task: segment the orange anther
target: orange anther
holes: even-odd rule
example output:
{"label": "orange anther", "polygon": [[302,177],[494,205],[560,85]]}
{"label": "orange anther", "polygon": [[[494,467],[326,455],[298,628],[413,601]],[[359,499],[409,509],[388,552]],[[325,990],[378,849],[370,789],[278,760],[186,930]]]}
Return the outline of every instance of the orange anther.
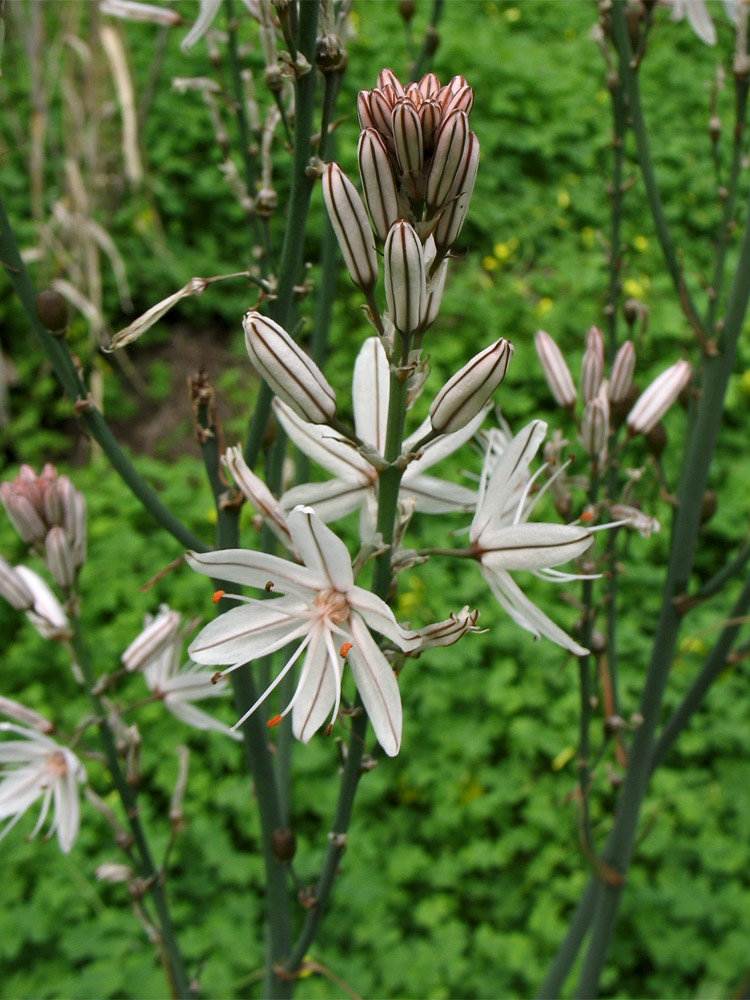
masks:
{"label": "orange anther", "polygon": [[346,642],[342,644],[339,652],[341,657],[346,657],[347,654],[352,647],[352,643]]}
{"label": "orange anther", "polygon": [[581,514],[580,519],[581,522],[589,522],[593,517],[593,513],[586,511]]}
{"label": "orange anther", "polygon": [[221,671],[217,671],[216,673],[212,675],[211,680],[211,684],[216,684],[222,677],[223,676]]}
{"label": "orange anther", "polygon": [[332,723],[328,723],[326,727],[325,726],[324,734],[326,737],[330,735],[332,731],[333,726]]}
{"label": "orange anther", "polygon": [[268,728],[272,728],[278,725],[282,720],[282,715],[278,714],[268,719],[266,724]]}
{"label": "orange anther", "polygon": [[273,591],[274,585],[273,581],[268,581],[265,585],[264,587],[265,591],[269,593]]}
{"label": "orange anther", "polygon": [[221,589],[214,591],[212,598],[212,603],[218,603],[220,599],[224,596],[226,592]]}

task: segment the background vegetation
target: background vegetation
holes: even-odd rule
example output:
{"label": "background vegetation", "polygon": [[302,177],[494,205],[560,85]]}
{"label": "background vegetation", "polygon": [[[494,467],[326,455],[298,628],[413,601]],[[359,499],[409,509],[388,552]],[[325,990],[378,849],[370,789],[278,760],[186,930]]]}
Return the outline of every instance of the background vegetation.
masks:
{"label": "background vegetation", "polygon": [[[398,616],[422,623],[444,617],[446,603],[480,605],[486,632],[412,662],[401,682],[406,725],[402,753],[365,776],[328,921],[310,957],[349,986],[312,974],[299,984],[298,996],[496,997],[532,995],[555,952],[588,869],[578,846],[575,803],[578,694],[574,663],[550,643],[535,644],[486,599],[478,573],[433,562],[399,596]],[[533,351],[533,332],[542,325],[558,340],[575,372],[588,325],[604,323],[612,123],[603,60],[588,35],[597,13],[591,2],[472,2],[446,2],[432,67],[441,78],[464,73],[477,93],[471,124],[481,141],[482,160],[471,212],[461,238],[467,256],[454,263],[439,322],[428,336],[435,388],[482,345],[503,334],[514,342],[517,354],[498,397],[511,427],[541,415],[560,425]],[[750,871],[746,660],[729,667],[653,782],[603,989],[610,996],[729,996],[747,987]],[[213,73],[204,45],[182,54],[179,29],[167,35],[160,54],[153,25],[120,25],[138,97],[151,92],[139,137],[147,177],[139,190],[127,188],[116,153],[115,105],[101,116],[102,177],[96,213],[125,262],[136,314],[192,277],[243,269],[251,251],[247,224],[218,169],[220,156],[202,99],[170,90],[172,77]],[[141,711],[144,818],[159,853],[169,839],[168,808],[180,742],[192,750],[183,829],[170,859],[169,888],[185,954],[208,997],[251,994],[262,961],[262,870],[252,793],[233,742],[187,729],[155,705]],[[48,367],[35,347],[7,282],[0,285],[0,330],[10,378],[2,437],[3,476],[12,476],[20,462],[54,461],[88,497],[90,557],[84,573],[83,623],[96,641],[96,667],[107,672],[161,600],[189,614],[211,614],[207,585],[183,566],[144,594],[138,588],[181,553],[177,544],[158,530],[104,461],[86,445]],[[3,906],[0,912],[0,997],[157,997],[164,994],[163,976],[122,887],[96,884],[94,869],[117,855],[105,823],[87,810],[77,847],[65,858],[54,842],[25,844],[31,817],[2,842]],[[84,363],[101,372],[105,413],[133,452],[137,467],[194,532],[211,541],[212,504],[192,432],[184,378],[204,364],[216,387],[229,443],[243,436],[256,386],[242,343],[239,319],[256,293],[233,282],[182,303],[130,350],[127,366],[91,350],[89,322],[76,315],[69,334]],[[660,11],[642,81],[660,185],[691,281],[702,276],[719,216],[708,129],[715,62],[731,36],[720,23],[717,51]],[[625,197],[623,288],[648,308],[648,325],[636,328],[641,387],[691,342],[663,267],[632,159],[633,187]],[[3,605],[2,692],[53,716],[64,732],[87,710],[63,657]],[[31,85],[23,35],[9,31],[2,57],[0,136],[3,198],[23,246],[40,244],[28,179]],[[697,572],[706,578],[719,567],[723,549],[747,527],[750,342],[744,338],[713,476],[732,485],[707,525]],[[410,58],[409,39],[395,1],[356,5],[336,143],[340,162],[354,174],[355,98],[385,64],[403,76]],[[622,714],[635,712],[652,624],[657,614],[664,541],[633,538],[621,581]],[[334,803],[338,757],[334,743],[320,738],[295,751],[294,827],[298,837],[297,876],[305,885],[318,868]],[[366,331],[349,278],[342,272],[330,338],[329,380],[346,400],[352,362]],[[731,592],[692,616],[665,708],[676,705],[710,631],[725,617]],[[42,16],[51,52],[46,71],[62,73],[66,31],[86,33],[97,11],[83,4],[45,3]],[[53,86],[43,206],[45,219],[65,190],[62,155],[69,108]],[[594,833],[606,830],[620,771],[611,746],[596,767]],[[127,323],[111,268],[102,263],[102,312],[111,331]],[[315,190],[306,252],[314,282],[323,221],[321,191]],[[556,589],[542,587],[538,600],[569,626],[576,617]],[[9,562],[22,559],[21,544],[2,520],[0,549]],[[33,265],[40,288],[58,273],[61,261],[47,256]],[[668,523],[669,503],[652,474],[653,514]],[[411,31],[418,43],[431,10],[418,2]],[[685,418],[678,408],[667,419],[667,434],[680,434]],[[676,476],[667,447],[660,466],[668,484]],[[136,676],[125,691],[134,702],[144,693]],[[285,161],[276,173],[283,212]],[[449,471],[459,477],[472,460],[464,456]],[[179,5],[190,19],[198,4]],[[96,786],[97,761],[86,762]]]}

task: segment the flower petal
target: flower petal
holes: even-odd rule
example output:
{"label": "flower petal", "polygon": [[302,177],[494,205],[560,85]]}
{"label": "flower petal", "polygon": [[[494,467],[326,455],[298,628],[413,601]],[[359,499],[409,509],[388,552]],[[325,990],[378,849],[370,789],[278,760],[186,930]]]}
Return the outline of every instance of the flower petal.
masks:
{"label": "flower petal", "polygon": [[365,340],[358,354],[354,368],[352,391],[355,429],[360,438],[375,447],[380,454],[384,454],[385,446],[390,388],[390,374],[388,361],[379,337],[370,337]]}
{"label": "flower petal", "polygon": [[337,694],[337,684],[333,669],[329,662],[329,656],[322,629],[317,629],[310,643],[301,672],[298,687],[294,697],[294,705],[292,713],[292,725],[294,736],[306,744],[325,721],[331,712],[335,703]]}
{"label": "flower petal", "polygon": [[375,594],[355,585],[346,596],[350,607],[360,614],[365,621],[373,630],[389,639],[404,651],[416,649],[420,644],[420,639],[418,633],[401,627],[396,620],[393,612],[389,606]]}
{"label": "flower petal", "polygon": [[281,599],[266,601],[253,600],[231,609],[207,624],[189,646],[188,654],[196,663],[215,665],[230,665],[239,662],[244,663],[282,648],[308,631],[308,618],[301,616],[306,607],[293,599]]}
{"label": "flower petal", "polygon": [[481,541],[482,553],[480,561],[491,569],[512,570],[540,570],[567,562],[585,552],[591,544],[592,534],[581,526],[550,523],[524,523],[495,529],[491,525],[482,532]]}
{"label": "flower petal", "polygon": [[400,497],[404,499],[413,498],[415,502],[415,510],[424,513],[442,513],[456,511],[469,511],[475,508],[478,494],[467,487],[431,476],[421,475],[402,482]]}
{"label": "flower petal", "polygon": [[316,591],[325,585],[325,578],[308,568],[273,555],[242,549],[228,549],[203,553],[187,552],[185,558],[192,569],[212,578],[262,589],[270,582],[275,592],[309,597],[311,591]]}
{"label": "flower petal", "polygon": [[320,519],[326,522],[343,517],[362,506],[370,493],[374,493],[374,486],[363,486],[338,478],[320,483],[309,483],[294,487],[282,495],[280,503],[285,510],[290,510],[301,504],[312,507]]}
{"label": "flower petal", "polygon": [[470,538],[472,542],[477,540],[492,519],[501,517],[518,484],[528,475],[528,467],[546,434],[547,425],[544,421],[536,420],[530,423],[513,438],[498,459],[487,481],[483,478],[477,510],[470,529]]}
{"label": "flower petal", "polygon": [[276,415],[289,437],[303,453],[332,474],[349,482],[367,484],[376,478],[374,469],[344,437],[336,431],[326,426],[305,421],[288,406],[277,398],[273,404]]}
{"label": "flower petal", "polygon": [[[479,429],[492,405],[489,401],[478,414],[461,429],[449,434],[442,435],[427,444],[423,449],[420,457],[408,465],[404,474],[404,480],[408,481],[413,477],[423,474],[428,469],[444,458],[451,454],[472,438]],[[404,443],[403,449],[406,453],[412,447],[431,429],[429,417],[415,433],[410,436]]]}
{"label": "flower petal", "polygon": [[507,572],[501,570],[493,571],[480,564],[482,574],[499,603],[503,608],[518,625],[530,632],[537,638],[542,635],[578,656],[587,654],[588,650],[578,644],[526,597]]}
{"label": "flower petal", "polygon": [[370,634],[364,622],[356,613],[350,617],[353,644],[347,655],[356,685],[378,741],[388,756],[394,756],[399,752],[402,730],[402,709],[399,689],[392,668]]}
{"label": "flower petal", "polygon": [[314,572],[317,577],[323,576],[329,582],[328,587],[346,594],[353,586],[353,575],[350,555],[344,543],[325,525],[312,508],[300,505],[289,514],[289,525],[292,539],[306,566]]}

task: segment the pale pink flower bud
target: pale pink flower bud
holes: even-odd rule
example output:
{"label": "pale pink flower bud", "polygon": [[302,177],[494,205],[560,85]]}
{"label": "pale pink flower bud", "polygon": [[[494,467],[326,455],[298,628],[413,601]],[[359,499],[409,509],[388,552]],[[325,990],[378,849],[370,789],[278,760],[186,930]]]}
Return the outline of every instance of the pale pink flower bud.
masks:
{"label": "pale pink flower bud", "polygon": [[269,525],[271,529],[287,548],[292,548],[286,513],[266,485],[249,467],[244,460],[241,447],[228,448],[223,458],[223,462],[230,472],[236,485],[258,513],[260,513]]}
{"label": "pale pink flower bud", "polygon": [[469,134],[468,117],[463,111],[456,111],[445,118],[436,137],[434,150],[427,178],[425,197],[428,210],[432,215],[437,208],[443,205],[451,193],[457,176],[462,165]]}
{"label": "pale pink flower bud", "polygon": [[86,504],[83,495],[75,489],[69,479],[65,476],[61,476],[58,482],[58,493],[61,505],[61,523],[70,538],[75,568],[79,568],[84,564],[86,557]]}
{"label": "pale pink flower bud", "polygon": [[631,434],[647,434],[658,422],[677,398],[682,390],[689,384],[692,372],[690,364],[685,360],[680,360],[658,376],[639,397],[627,417],[627,425]]}
{"label": "pale pink flower bud", "polygon": [[60,603],[44,580],[31,570],[24,566],[17,566],[15,572],[22,577],[23,582],[32,594],[34,605],[33,609],[26,612],[28,618],[42,637],[48,639],[70,639],[71,633],[68,619]]}
{"label": "pale pink flower bud", "polygon": [[99,7],[99,12],[128,20],[154,23],[169,26],[183,24],[183,19],[179,11],[134,0],[100,0]]}
{"label": "pale pink flower bud", "polygon": [[378,273],[378,262],[366,210],[359,193],[337,164],[331,163],[326,166],[322,178],[323,192],[328,214],[350,275],[353,281],[363,292],[368,293],[374,288]]}
{"label": "pale pink flower bud", "polygon": [[419,113],[412,103],[405,98],[397,102],[392,113],[392,128],[396,150],[396,154],[402,173],[413,177],[419,174],[422,170],[424,159],[422,130]]}
{"label": "pale pink flower bud", "polygon": [[336,412],[336,398],[333,390],[317,366],[279,324],[255,311],[249,311],[243,318],[246,348],[252,362],[274,392],[296,413],[304,419],[314,423],[327,423]]}
{"label": "pale pink flower bud", "polygon": [[621,346],[616,355],[613,363],[609,387],[610,400],[612,404],[619,404],[626,399],[631,389],[636,357],[633,342],[628,340]]}
{"label": "pale pink flower bud", "polygon": [[128,647],[122,655],[121,661],[126,671],[131,672],[141,670],[156,659],[176,637],[180,626],[181,615],[178,611],[171,610],[164,604],[160,609],[159,614],[147,625],[139,635]]}
{"label": "pale pink flower bud", "polygon": [[468,115],[473,107],[474,99],[474,93],[472,88],[468,85],[464,85],[454,92],[446,104],[443,110],[443,114],[447,117],[452,111],[457,110],[463,111]]}
{"label": "pale pink flower bud", "polygon": [[451,92],[452,93],[456,93],[469,84],[463,75],[456,75],[450,79],[448,86]]}
{"label": "pale pink flower bud", "polygon": [[11,523],[23,541],[30,545],[43,543],[46,532],[46,527],[39,513],[27,496],[15,491],[12,483],[4,482],[0,485],[0,498]]}
{"label": "pale pink flower bud", "polygon": [[424,100],[424,96],[420,90],[419,85],[415,82],[411,82],[405,89],[405,94],[404,96],[412,102],[416,108],[420,107]]}
{"label": "pale pink flower bud", "polygon": [[388,86],[392,87],[396,92],[399,97],[404,96],[404,87],[394,73],[390,68],[383,68],[379,73],[377,79],[377,87],[381,89]]}
{"label": "pale pink flower bud", "polygon": [[440,105],[434,100],[425,100],[419,109],[419,115],[422,129],[423,147],[425,155],[431,154],[434,147],[434,141],[442,119],[442,111]]}
{"label": "pale pink flower bud", "polygon": [[609,419],[608,404],[606,398],[602,396],[597,396],[586,403],[581,421],[580,440],[582,446],[590,457],[602,457],[606,452],[607,442],[609,434]]}
{"label": "pale pink flower bud", "polygon": [[13,607],[18,610],[28,610],[32,608],[34,603],[33,595],[24,582],[22,578],[10,564],[0,557],[0,595]]}
{"label": "pale pink flower bud", "polygon": [[76,569],[74,563],[72,547],[68,534],[62,527],[55,525],[48,531],[45,542],[45,548],[46,564],[57,584],[62,588],[70,588],[75,581]]}
{"label": "pale pink flower bud", "polygon": [[594,399],[598,394],[602,379],[603,371],[603,354],[593,345],[585,350],[582,361],[580,383],[583,400],[587,403]]}
{"label": "pale pink flower bud", "polygon": [[391,320],[401,333],[408,335],[419,329],[424,311],[426,292],[425,266],[422,244],[412,224],[400,220],[391,227],[384,248],[385,292]]}
{"label": "pale pink flower bud", "polygon": [[430,72],[425,74],[419,82],[418,89],[424,99],[428,99],[434,97],[438,92],[440,88],[439,79],[434,73]]}
{"label": "pale pink flower bud", "polygon": [[547,382],[555,400],[559,405],[569,409],[575,404],[577,394],[570,371],[558,347],[552,338],[545,331],[539,330],[535,337],[535,345]]}
{"label": "pale pink flower bud", "polygon": [[604,358],[604,342],[602,334],[600,330],[597,326],[593,325],[587,331],[585,339],[585,350],[597,353],[603,364]]}
{"label": "pale pink flower bud", "polygon": [[389,102],[385,93],[381,90],[377,90],[370,91],[369,102],[370,114],[373,124],[381,133],[384,139],[388,138],[392,139],[391,124],[391,115],[394,102]]}
{"label": "pale pink flower bud", "polygon": [[476,624],[479,614],[477,609],[471,610],[467,604],[458,612],[451,612],[450,618],[433,624],[416,631],[422,642],[415,652],[420,653],[430,648],[453,645],[467,633],[483,631]]}
{"label": "pale pink flower bud", "polygon": [[360,129],[365,129],[370,127],[374,127],[374,120],[370,108],[370,91],[363,90],[358,93],[357,100],[357,113]]}
{"label": "pale pink flower bud", "polygon": [[435,242],[439,253],[445,253],[458,238],[466,217],[473,192],[479,161],[479,141],[474,133],[470,131],[464,158],[456,177],[455,186],[457,197],[445,207],[434,233]]}
{"label": "pale pink flower bud", "polygon": [[513,346],[506,340],[501,338],[477,355],[448,381],[438,393],[432,403],[429,412],[432,428],[441,433],[448,434],[459,430],[478,414],[505,376],[510,359],[513,353]]}
{"label": "pale pink flower bud", "polygon": [[391,226],[402,216],[399,206],[398,193],[389,156],[384,143],[376,129],[368,128],[361,133],[358,144],[358,158],[361,180],[365,198],[375,232],[384,244]]}

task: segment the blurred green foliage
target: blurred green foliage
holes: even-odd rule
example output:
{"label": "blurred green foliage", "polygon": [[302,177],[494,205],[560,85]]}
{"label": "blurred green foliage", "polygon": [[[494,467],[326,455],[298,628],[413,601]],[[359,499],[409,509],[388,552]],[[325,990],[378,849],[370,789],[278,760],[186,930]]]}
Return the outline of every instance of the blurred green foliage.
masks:
{"label": "blurred green foliage", "polygon": [[[454,604],[480,606],[486,632],[408,663],[401,682],[405,713],[403,752],[364,777],[328,920],[310,955],[362,996],[496,997],[532,995],[561,939],[586,875],[576,827],[578,695],[576,666],[548,642],[538,644],[509,625],[473,568],[433,561],[403,579],[396,612],[416,624],[443,618]],[[441,78],[464,73],[477,93],[471,122],[481,141],[482,161],[471,213],[461,239],[468,253],[454,262],[440,319],[429,336],[433,389],[490,339],[512,338],[517,353],[497,400],[514,428],[540,413],[560,425],[536,360],[531,337],[543,324],[577,366],[586,327],[604,323],[612,122],[603,61],[588,35],[596,10],[590,3],[487,2],[446,3],[433,67]],[[607,996],[724,996],[738,990],[747,974],[750,922],[747,769],[747,665],[727,671],[654,780],[603,990]],[[180,742],[192,750],[183,828],[170,859],[168,886],[184,952],[207,997],[257,994],[263,955],[262,873],[253,792],[235,743],[190,730],[151,704],[136,716],[143,736],[142,816],[160,857],[170,836],[167,814]],[[182,55],[178,30],[168,36],[159,62],[151,25],[122,26],[138,94],[157,73],[140,140],[149,178],[141,192],[125,192],[101,219],[124,258],[138,312],[180,287],[192,276],[240,270],[252,256],[248,225],[217,169],[221,159],[202,99],[170,90],[171,77],[214,73],[204,45]],[[137,589],[181,554],[176,543],[158,531],[101,458],[84,454],[69,407],[35,348],[6,282],[0,289],[4,349],[15,369],[2,441],[8,476],[20,461],[76,463],[71,476],[89,500],[89,561],[83,575],[83,614],[97,672],[113,672],[146,613],[165,600],[188,615],[211,615],[209,583],[179,566],[144,594]],[[124,888],[94,882],[96,865],[119,858],[105,823],[85,805],[80,840],[69,858],[54,843],[23,843],[34,821],[29,817],[2,843],[4,904],[0,913],[0,997],[160,997],[165,983]],[[716,54],[661,11],[641,75],[659,182],[692,288],[704,282],[719,213],[706,127]],[[107,413],[125,433],[143,408],[159,422],[181,379],[164,347],[178,323],[192,331],[215,379],[230,441],[241,437],[255,390],[239,333],[239,315],[256,298],[253,290],[228,282],[182,303],[128,352],[139,378],[90,356],[85,323],[72,326],[83,365],[103,371]],[[629,141],[623,236],[625,290],[648,305],[649,324],[637,343],[641,386],[691,345],[646,209]],[[713,477],[724,488],[695,565],[699,579],[709,578],[747,529],[750,340],[743,339]],[[62,654],[3,605],[0,610],[4,646],[2,693],[52,715],[63,733],[71,731],[87,708]],[[622,715],[635,713],[659,599],[666,539],[630,542],[620,590]],[[383,63],[403,75],[410,55],[396,2],[356,5],[337,141],[341,163],[354,174],[356,91],[372,85]],[[315,880],[335,800],[339,759],[335,742],[317,736],[307,748],[295,746],[294,824],[299,846],[294,873],[302,886]],[[3,55],[4,152],[2,194],[23,246],[34,243],[24,157],[10,126],[27,129],[29,99],[22,38],[7,38]],[[197,449],[187,441],[167,461],[140,454],[135,464],[160,495],[207,542],[212,536],[212,505]],[[351,283],[342,272],[330,336],[329,378],[347,407],[352,363],[366,330]],[[667,711],[687,688],[732,597],[724,594],[691,616],[668,696]],[[619,771],[610,745],[596,771],[592,819],[599,844],[608,831]],[[577,617],[556,588],[528,580],[530,595],[569,628]],[[301,979],[298,997],[346,996],[345,990],[323,975]],[[314,192],[306,256],[316,262],[323,219],[320,194]],[[128,322],[104,273],[106,315],[112,330]],[[668,525],[669,508],[653,476],[645,493],[658,519]],[[2,521],[0,551],[13,562],[23,559],[20,543]],[[477,457],[461,455],[436,471],[448,477],[478,468]],[[86,761],[94,787],[116,808],[97,759]],[[117,687],[123,703],[137,702],[146,693],[136,676]],[[48,162],[46,210],[59,194],[60,162]],[[67,5],[45,4],[48,30],[61,30]],[[677,408],[667,419],[667,433],[678,441],[686,418]],[[411,29],[418,43],[430,10],[419,2]],[[718,113],[730,122],[731,87],[718,94]],[[33,272],[40,283],[56,274],[56,262],[44,261]],[[415,524],[415,545],[436,535],[426,520]],[[276,178],[284,206],[286,159],[279,154]],[[674,482],[676,455],[667,448],[663,473]],[[437,543],[447,545],[463,520],[454,517]],[[591,739],[602,743],[601,719],[595,712]],[[218,365],[216,344],[232,362]],[[215,710],[232,719],[230,704]]]}

